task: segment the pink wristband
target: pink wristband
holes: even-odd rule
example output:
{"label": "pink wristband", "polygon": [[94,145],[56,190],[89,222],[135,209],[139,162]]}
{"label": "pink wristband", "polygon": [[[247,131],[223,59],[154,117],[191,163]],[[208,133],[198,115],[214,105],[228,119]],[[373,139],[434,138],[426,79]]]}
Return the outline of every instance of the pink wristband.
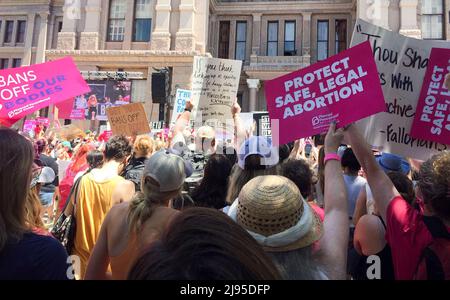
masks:
{"label": "pink wristband", "polygon": [[339,161],[341,160],[340,156],[336,153],[329,153],[325,155],[324,161],[324,165],[325,165],[327,161],[331,160],[335,160]]}

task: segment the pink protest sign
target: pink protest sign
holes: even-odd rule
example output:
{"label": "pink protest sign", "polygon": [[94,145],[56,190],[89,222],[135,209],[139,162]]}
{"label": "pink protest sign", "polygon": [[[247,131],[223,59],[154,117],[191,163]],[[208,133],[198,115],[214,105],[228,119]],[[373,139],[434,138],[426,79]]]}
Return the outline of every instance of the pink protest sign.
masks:
{"label": "pink protest sign", "polygon": [[41,117],[40,117],[36,118],[37,125],[38,124],[40,124],[46,127],[49,127],[50,123],[50,120],[47,118]]}
{"label": "pink protest sign", "polygon": [[339,54],[300,70],[266,82],[265,87],[268,111],[271,119],[279,119],[280,132],[272,132],[272,136],[279,135],[279,143],[284,144],[300,138],[308,137],[326,131],[332,121],[336,121],[340,127],[385,110],[385,104],[376,65],[374,60],[370,43],[364,42]]}
{"label": "pink protest sign", "polygon": [[35,132],[34,131],[34,130],[37,124],[36,120],[25,120],[23,127],[23,131],[27,133]]}
{"label": "pink protest sign", "polygon": [[411,136],[417,138],[428,140],[444,144],[450,145],[450,92],[449,88],[446,84],[446,75],[450,73],[450,49],[438,48],[433,48],[430,57],[420,96],[418,103],[414,120],[411,131]]}
{"label": "pink protest sign", "polygon": [[62,59],[45,63],[19,68],[8,69],[0,71],[0,123],[10,126],[26,115],[45,107],[64,101],[75,96],[89,92],[90,90],[70,56]]}

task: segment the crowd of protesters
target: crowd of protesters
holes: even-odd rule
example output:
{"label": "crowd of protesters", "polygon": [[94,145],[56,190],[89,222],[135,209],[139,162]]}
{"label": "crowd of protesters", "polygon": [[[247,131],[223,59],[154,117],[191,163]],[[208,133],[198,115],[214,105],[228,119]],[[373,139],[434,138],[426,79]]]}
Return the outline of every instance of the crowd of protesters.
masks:
{"label": "crowd of protesters", "polygon": [[[177,121],[168,140],[154,139],[146,135],[128,137],[115,135],[106,142],[91,132],[71,140],[65,140],[41,128],[33,138],[10,129],[0,127],[0,279],[73,279],[67,271],[74,269],[75,279],[144,279],[209,280],[334,279],[450,279],[450,152],[444,151],[421,162],[391,154],[374,151],[367,143],[355,125],[337,129],[333,123],[326,134],[275,147],[270,138],[250,135],[242,126],[239,105],[235,104],[231,109],[235,125],[234,142],[220,141],[212,127],[189,128],[192,106],[188,101],[186,108]],[[75,233],[64,244],[52,234],[56,222],[63,216],[73,216]],[[380,271],[373,272],[373,256],[378,259]]]}

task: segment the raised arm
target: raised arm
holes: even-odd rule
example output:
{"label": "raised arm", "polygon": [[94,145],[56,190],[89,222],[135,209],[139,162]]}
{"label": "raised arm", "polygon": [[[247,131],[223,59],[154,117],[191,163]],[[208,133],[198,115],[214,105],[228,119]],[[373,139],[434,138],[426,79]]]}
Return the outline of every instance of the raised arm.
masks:
{"label": "raised arm", "polygon": [[354,225],[356,226],[358,222],[361,217],[367,214],[367,210],[366,201],[367,201],[366,190],[365,188],[362,188],[359,194],[356,202],[355,209],[352,220]]}
{"label": "raised arm", "polygon": [[[346,279],[347,252],[349,233],[349,224],[347,202],[347,194],[342,173],[340,160],[332,159],[325,162],[325,184],[324,199],[325,205],[324,234],[320,241],[321,255],[321,260],[327,269],[329,278],[335,280],[342,280]],[[325,139],[325,154],[337,155],[338,148],[343,138],[343,128],[336,130],[336,125],[332,123]]]}
{"label": "raised arm", "polygon": [[240,149],[240,146],[245,140],[247,138],[245,129],[242,123],[242,121],[240,117],[241,109],[240,105],[238,104],[237,99],[231,109],[232,116],[234,121],[235,129],[235,149],[238,150]]}
{"label": "raised arm", "polygon": [[376,161],[371,149],[355,125],[350,125],[346,131],[346,139],[352,147],[357,158],[366,174],[368,183],[370,187],[376,204],[383,220],[386,220],[386,210],[391,200],[400,194],[398,192],[389,178],[380,167]]}
{"label": "raised arm", "polygon": [[189,125],[191,114],[192,109],[194,108],[193,104],[189,101],[186,102],[185,110],[180,116],[177,120],[174,126],[173,131],[173,136],[175,136],[179,133],[182,133],[187,126]]}

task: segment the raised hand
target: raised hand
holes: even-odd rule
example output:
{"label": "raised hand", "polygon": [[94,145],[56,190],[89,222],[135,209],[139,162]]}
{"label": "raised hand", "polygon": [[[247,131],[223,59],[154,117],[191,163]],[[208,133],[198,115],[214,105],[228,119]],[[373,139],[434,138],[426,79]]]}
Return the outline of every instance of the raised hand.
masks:
{"label": "raised hand", "polygon": [[237,98],[231,109],[231,112],[233,116],[234,116],[241,113],[241,108],[237,100]]}
{"label": "raised hand", "polygon": [[325,138],[325,144],[324,142],[325,149],[325,153],[337,153],[337,151],[342,142],[344,135],[344,129],[340,128],[336,130],[336,123],[332,122],[330,125],[328,132]]}

